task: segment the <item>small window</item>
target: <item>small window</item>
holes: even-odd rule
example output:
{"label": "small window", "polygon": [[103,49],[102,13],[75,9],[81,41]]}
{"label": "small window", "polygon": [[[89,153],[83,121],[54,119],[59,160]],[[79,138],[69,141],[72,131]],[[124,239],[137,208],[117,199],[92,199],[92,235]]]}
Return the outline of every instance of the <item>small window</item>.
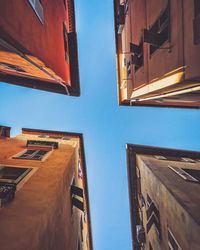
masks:
{"label": "small window", "polygon": [[124,3],[124,7],[125,15],[127,15],[129,7],[129,0],[125,0]]}
{"label": "small window", "polygon": [[194,10],[195,14],[194,12],[195,16],[195,17],[200,16],[200,1],[198,0],[194,0]]}
{"label": "small window", "polygon": [[181,168],[173,166],[169,166],[170,169],[172,170],[182,178],[187,181],[199,183],[200,181],[200,170],[195,169],[191,169]]}
{"label": "small window", "polygon": [[135,71],[139,70],[144,64],[143,53],[143,42],[141,41],[139,45],[138,45],[131,43],[130,44],[130,50],[133,54],[134,52],[134,55],[132,55],[132,64],[136,65],[135,66]]}
{"label": "small window", "polygon": [[149,242],[149,250],[153,250],[153,248],[151,244],[151,242]]}
{"label": "small window", "polygon": [[64,5],[66,10],[66,0],[64,0]]}
{"label": "small window", "polygon": [[171,231],[168,229],[168,242],[169,250],[181,250],[181,248],[178,243]]}
{"label": "small window", "polygon": [[155,155],[154,157],[159,160],[166,160],[168,159],[164,156],[159,155]]}
{"label": "small window", "polygon": [[54,149],[57,149],[58,147],[58,142],[52,141],[47,141],[33,140],[28,140],[27,143],[27,147],[30,146],[36,146],[34,145],[43,146],[50,146]]}
{"label": "small window", "polygon": [[198,0],[194,0],[194,15],[193,26],[194,40],[194,44],[196,45],[200,43],[200,1]]}
{"label": "small window", "polygon": [[68,34],[67,29],[65,24],[63,22],[63,35],[64,43],[65,57],[66,62],[69,64],[69,49],[68,38]]}
{"label": "small window", "polygon": [[131,61],[128,61],[126,65],[127,75],[127,79],[131,79]]}
{"label": "small window", "polygon": [[71,186],[71,200],[72,208],[75,207],[82,211],[83,213],[84,211],[83,195],[83,189],[79,187],[75,186],[75,182],[74,180]]}
{"label": "small window", "polygon": [[9,183],[18,184],[31,170],[31,168],[23,168],[17,167],[5,166],[1,166],[0,169],[0,183]]}
{"label": "small window", "polygon": [[118,34],[121,34],[123,30],[125,22],[125,16],[124,5],[121,4],[120,3],[119,8],[117,15],[117,28]]}
{"label": "small window", "polygon": [[170,41],[170,4],[168,1],[168,4],[164,11],[163,12],[156,21],[150,28],[149,30],[145,29],[144,32],[144,42],[149,43],[150,45],[150,55],[151,55],[158,49],[167,41]]}
{"label": "small window", "polygon": [[38,18],[43,25],[44,22],[44,17],[43,8],[41,2],[41,0],[28,0],[31,6],[36,14]]}
{"label": "small window", "polygon": [[0,67],[2,67],[6,69],[14,71],[21,72],[21,73],[26,72],[24,69],[19,66],[8,63],[2,62],[0,63]]}
{"label": "small window", "polygon": [[42,160],[43,158],[49,151],[45,150],[30,150],[28,149],[19,156],[14,157],[14,158],[19,159],[34,160]]}

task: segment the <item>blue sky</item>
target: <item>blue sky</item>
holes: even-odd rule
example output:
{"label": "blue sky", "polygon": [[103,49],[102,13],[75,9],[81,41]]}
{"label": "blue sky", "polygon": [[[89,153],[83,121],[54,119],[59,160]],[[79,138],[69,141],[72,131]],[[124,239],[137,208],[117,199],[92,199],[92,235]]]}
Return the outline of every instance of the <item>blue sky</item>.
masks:
{"label": "blue sky", "polygon": [[115,48],[112,0],[92,0],[86,1],[76,0],[76,12],[79,50],[79,63],[82,94],[80,98],[66,96],[0,83],[0,124],[12,126],[12,135],[20,133],[22,127],[36,128],[80,132],[84,134],[89,186],[94,246],[94,250],[132,250],[131,241],[127,177],[126,166],[126,156],[125,147],[126,143],[133,143],[185,149],[200,150],[200,110],[135,107],[119,107],[117,101],[117,91],[115,57]]}

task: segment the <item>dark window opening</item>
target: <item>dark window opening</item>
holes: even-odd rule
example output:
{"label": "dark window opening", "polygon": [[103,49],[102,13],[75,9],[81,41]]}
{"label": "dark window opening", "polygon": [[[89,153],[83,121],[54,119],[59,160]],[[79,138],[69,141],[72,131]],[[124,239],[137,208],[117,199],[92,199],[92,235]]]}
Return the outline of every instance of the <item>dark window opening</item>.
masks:
{"label": "dark window opening", "polygon": [[170,41],[170,4],[168,1],[168,4],[166,8],[161,15],[151,27],[149,30],[145,29],[144,32],[144,42],[146,42],[150,44],[150,55],[151,55],[158,49],[167,41]]}
{"label": "dark window opening", "polygon": [[16,184],[20,182],[31,170],[31,168],[23,168],[17,167],[3,166],[1,167],[0,168],[0,182],[6,183],[10,183]]}
{"label": "dark window opening", "polygon": [[144,64],[143,53],[143,42],[139,42],[141,43],[138,45],[131,43],[130,44],[130,50],[133,54],[134,52],[134,55],[132,55],[132,64],[136,65],[135,66],[135,71],[139,70]]}
{"label": "dark window opening", "polygon": [[127,73],[127,79],[131,79],[131,61],[128,61],[126,65]]}
{"label": "dark window opening", "polygon": [[118,34],[121,34],[125,23],[125,14],[124,5],[120,4],[119,7],[119,9],[117,15],[117,28]]}
{"label": "dark window opening", "polygon": [[71,186],[71,200],[72,208],[75,207],[82,211],[83,212],[84,212],[84,208],[83,195],[83,189],[78,187],[74,185],[75,181],[73,181],[73,184]]}
{"label": "dark window opening", "polygon": [[50,151],[42,150],[27,150],[27,151],[22,154],[22,155],[15,157],[13,157],[19,159],[34,160],[42,160],[42,158]]}
{"label": "dark window opening", "polygon": [[200,170],[194,169],[190,169],[182,168],[184,171],[197,180],[198,180],[199,183],[200,181]]}
{"label": "dark window opening", "polygon": [[149,250],[153,250],[153,248],[150,242],[149,243]]}
{"label": "dark window opening", "polygon": [[194,4],[195,16],[196,17],[200,15],[200,1],[198,0],[194,0]]}
{"label": "dark window opening", "polygon": [[68,37],[68,33],[66,27],[65,23],[64,25],[63,23],[63,31],[64,43],[65,57],[66,62],[69,64],[69,48]]}
{"label": "dark window opening", "polygon": [[64,5],[66,10],[66,0],[64,0]]}
{"label": "dark window opening", "polygon": [[50,146],[55,149],[59,148],[58,147],[58,142],[48,141],[44,141],[32,140],[28,140],[27,143],[27,147],[31,145],[37,145],[44,146],[42,145],[46,146]]}
{"label": "dark window opening", "polygon": [[177,242],[175,238],[169,229],[168,230],[168,245],[170,250],[177,250],[181,249]]}
{"label": "dark window opening", "polygon": [[0,66],[4,67],[6,69],[13,70],[19,72],[23,72],[21,73],[26,72],[24,69],[19,66],[7,63],[3,62],[0,62]]}
{"label": "dark window opening", "polygon": [[198,0],[194,0],[194,13],[193,28],[194,40],[194,44],[196,45],[200,43],[200,1]]}
{"label": "dark window opening", "polygon": [[169,166],[170,169],[172,170],[183,179],[186,181],[199,183],[200,181],[200,170],[190,169],[181,168],[173,166]]}
{"label": "dark window opening", "polygon": [[124,9],[125,15],[127,15],[129,7],[129,0],[125,0],[124,3]]}
{"label": "dark window opening", "polygon": [[154,224],[156,228],[156,230],[157,232],[160,239],[161,239],[161,230],[160,219],[160,215],[159,211],[154,203],[151,199],[149,195],[147,193],[147,204],[148,204],[146,212],[147,218],[147,223],[146,227],[147,231],[148,234]]}
{"label": "dark window opening", "polygon": [[10,137],[10,128],[6,127],[4,127],[0,126],[0,137]]}

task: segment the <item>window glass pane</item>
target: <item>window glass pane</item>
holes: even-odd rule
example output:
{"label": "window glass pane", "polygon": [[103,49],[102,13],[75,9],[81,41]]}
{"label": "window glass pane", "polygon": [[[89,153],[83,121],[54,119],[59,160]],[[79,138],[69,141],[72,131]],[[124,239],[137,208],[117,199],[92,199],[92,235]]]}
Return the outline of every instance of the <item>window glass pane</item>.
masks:
{"label": "window glass pane", "polygon": [[28,168],[24,168],[12,167],[3,167],[1,168],[0,169],[0,177],[1,181],[3,179],[8,179],[15,180],[20,176],[27,170],[28,170]]}

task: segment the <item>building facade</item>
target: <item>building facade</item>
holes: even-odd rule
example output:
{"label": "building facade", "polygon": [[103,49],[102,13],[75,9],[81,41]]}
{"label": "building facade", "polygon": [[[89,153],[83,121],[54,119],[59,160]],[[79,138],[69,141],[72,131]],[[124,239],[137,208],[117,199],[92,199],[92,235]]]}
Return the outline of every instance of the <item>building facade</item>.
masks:
{"label": "building facade", "polygon": [[69,95],[80,96],[79,74],[78,63],[77,40],[75,20],[75,13],[74,0],[28,0],[20,1],[11,0],[7,1],[0,1],[0,81],[33,88]]}
{"label": "building facade", "polygon": [[199,232],[200,234],[200,216],[199,212],[200,202],[199,196],[200,188],[200,153],[196,152],[176,150],[136,145],[127,145],[127,157],[128,171],[129,193],[131,212],[132,236],[134,249],[163,250],[167,249],[174,250],[186,250],[191,249],[198,250],[200,245]]}
{"label": "building facade", "polygon": [[10,128],[1,126],[0,129],[0,143],[1,147],[0,162],[0,245],[2,250],[11,250],[18,249],[22,250],[33,249],[52,250],[56,249],[63,250],[93,250],[87,180],[82,134],[30,129],[22,129],[22,133],[13,138],[10,137]]}
{"label": "building facade", "polygon": [[200,5],[199,0],[138,0],[114,0],[115,30],[118,85],[118,92],[119,104],[124,105],[145,105],[177,107],[200,107],[200,71],[199,67],[200,45]]}

